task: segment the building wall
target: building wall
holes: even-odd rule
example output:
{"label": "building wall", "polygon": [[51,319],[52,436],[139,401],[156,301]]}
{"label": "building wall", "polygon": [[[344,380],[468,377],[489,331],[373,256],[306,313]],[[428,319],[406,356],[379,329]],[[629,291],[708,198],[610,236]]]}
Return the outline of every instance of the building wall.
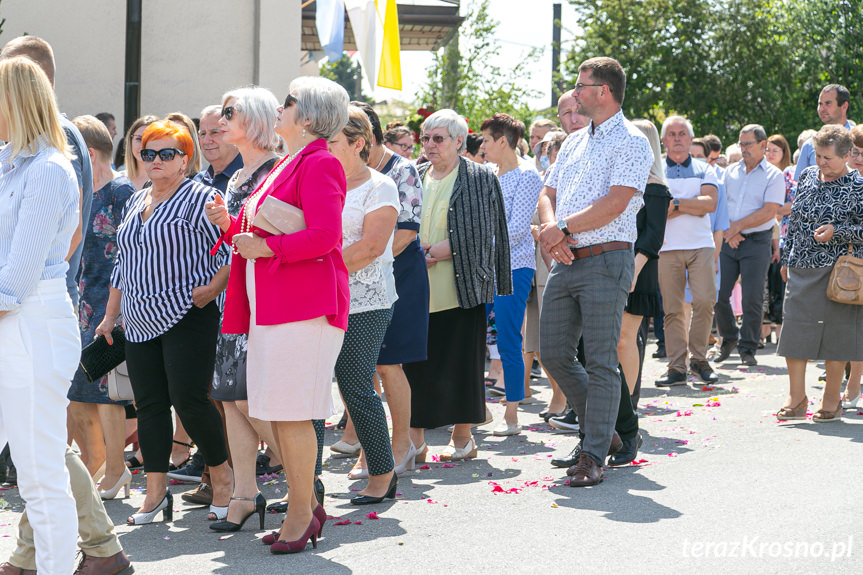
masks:
{"label": "building wall", "polygon": [[[297,0],[145,0],[142,11],[141,113],[160,116],[179,110],[195,118],[204,106],[220,102],[223,93],[233,88],[253,83],[257,74],[260,85],[270,88],[280,100],[286,95],[289,82],[300,73],[301,3]],[[0,16],[6,19],[0,38],[0,44],[25,33],[39,36],[51,43],[55,53],[56,69],[55,87],[60,108],[70,117],[107,111],[114,114],[120,130],[124,124],[125,34],[126,2],[122,0],[1,0]],[[256,32],[256,3],[259,7],[259,26]],[[256,33],[261,50],[255,51]]]}

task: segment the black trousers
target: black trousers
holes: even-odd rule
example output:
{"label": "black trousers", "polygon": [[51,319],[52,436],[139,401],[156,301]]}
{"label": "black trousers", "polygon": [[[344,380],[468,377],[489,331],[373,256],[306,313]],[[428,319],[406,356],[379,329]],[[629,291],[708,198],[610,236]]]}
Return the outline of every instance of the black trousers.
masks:
{"label": "black trousers", "polygon": [[215,301],[202,308],[192,307],[182,319],[165,333],[149,341],[138,343],[126,342],[126,360],[137,407],[139,444],[144,458],[144,471],[166,473],[169,467],[173,433],[171,406],[175,409],[188,433],[202,454],[207,465],[213,467],[227,461],[227,452],[220,415],[208,398],[208,391],[213,377],[220,313]]}

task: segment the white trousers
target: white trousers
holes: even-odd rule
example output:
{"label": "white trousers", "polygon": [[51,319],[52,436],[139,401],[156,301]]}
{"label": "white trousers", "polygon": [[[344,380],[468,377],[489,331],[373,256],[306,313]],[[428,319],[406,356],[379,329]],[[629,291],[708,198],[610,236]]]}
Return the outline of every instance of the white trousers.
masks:
{"label": "white trousers", "polygon": [[71,575],[74,571],[78,527],[76,509],[65,464],[67,392],[80,358],[80,343],[78,327],[63,279],[40,281],[34,293],[26,298],[19,308],[0,318],[0,446],[8,442],[18,473],[19,493],[26,503],[27,513],[34,532],[37,572],[41,575]]}

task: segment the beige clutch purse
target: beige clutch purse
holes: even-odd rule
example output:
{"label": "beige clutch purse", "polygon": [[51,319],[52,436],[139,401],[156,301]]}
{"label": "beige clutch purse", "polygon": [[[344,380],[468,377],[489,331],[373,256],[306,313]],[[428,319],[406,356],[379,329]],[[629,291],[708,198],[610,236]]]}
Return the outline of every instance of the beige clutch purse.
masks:
{"label": "beige clutch purse", "polygon": [[134,396],[125,360],[113,370],[107,374],[108,395],[110,399],[115,401],[128,400],[134,400]]}
{"label": "beige clutch purse", "polygon": [[252,225],[274,235],[294,233],[306,229],[303,211],[292,205],[271,196],[267,196],[259,207],[253,219]]}

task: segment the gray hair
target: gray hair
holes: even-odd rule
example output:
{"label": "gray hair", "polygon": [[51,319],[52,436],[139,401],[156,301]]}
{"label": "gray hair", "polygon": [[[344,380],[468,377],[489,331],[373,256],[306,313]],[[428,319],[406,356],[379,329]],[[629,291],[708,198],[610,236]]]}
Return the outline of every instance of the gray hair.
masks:
{"label": "gray hair", "polygon": [[221,116],[222,107],[214,104],[215,105],[209,105],[203,108],[200,113],[199,118],[203,118],[207,116],[215,114]]}
{"label": "gray hair", "polygon": [[337,136],[343,129],[348,121],[348,108],[350,101],[348,94],[344,88],[331,80],[321,77],[304,76],[293,79],[288,90],[297,98],[297,122],[311,121],[308,130],[316,135],[329,140]]}
{"label": "gray hair", "polygon": [[274,128],[277,116],[278,100],[268,89],[253,85],[226,92],[222,98],[222,107],[232,98],[234,102],[234,107],[241,112],[240,119],[246,131],[246,139],[257,148],[272,151],[278,146],[280,138],[276,133]]}
{"label": "gray hair", "polygon": [[692,123],[686,118],[682,116],[677,115],[673,115],[667,117],[664,121],[661,128],[660,136],[661,140],[665,138],[667,126],[675,122],[684,122],[687,128],[689,134],[691,138],[694,138],[694,131]]}
{"label": "gray hair", "polygon": [[740,135],[751,133],[753,134],[757,142],[767,141],[767,136],[766,131],[761,125],[755,124],[749,124],[740,129]]}
{"label": "gray hair", "polygon": [[812,139],[813,146],[820,148],[832,147],[834,151],[838,156],[843,157],[849,153],[853,143],[851,138],[850,131],[841,126],[833,125],[824,125],[816,134]]}
{"label": "gray hair", "polygon": [[468,131],[468,125],[464,118],[453,110],[449,109],[442,109],[430,115],[423,123],[421,129],[423,133],[438,128],[446,128],[452,140],[462,139],[458,149],[459,154],[463,153],[466,147],[466,143]]}

